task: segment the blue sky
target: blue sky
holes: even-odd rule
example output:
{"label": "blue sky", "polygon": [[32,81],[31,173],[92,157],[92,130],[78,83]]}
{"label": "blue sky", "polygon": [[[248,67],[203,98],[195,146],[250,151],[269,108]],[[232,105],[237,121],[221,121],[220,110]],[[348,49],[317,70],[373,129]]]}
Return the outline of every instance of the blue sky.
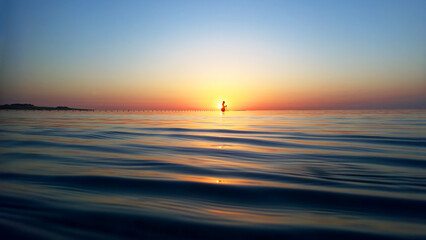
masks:
{"label": "blue sky", "polygon": [[[426,41],[426,1],[383,1],[184,1],[38,0],[2,1],[1,45],[2,89],[8,89],[0,99],[2,103],[13,101],[29,101],[46,104],[51,101],[65,104],[98,106],[99,99],[107,98],[117,102],[120,96],[133,95],[127,101],[137,105],[137,101],[152,102],[154,107],[171,99],[162,96],[174,95],[177,99],[189,93],[180,86],[195,86],[197,91],[206,91],[211,82],[230,85],[230,90],[220,97],[229,97],[244,85],[249,85],[233,100],[242,101],[259,88],[263,94],[274,96],[293,93],[320,96],[329,94],[326,90],[314,91],[320,86],[330,86],[338,101],[355,102],[355,106],[365,106],[354,95],[366,96],[381,94],[400,99],[396,91],[402,87],[408,95],[419,95],[406,106],[417,107],[426,101],[421,96],[425,91]],[[272,108],[288,107],[294,98],[267,104]],[[353,95],[353,99],[340,99],[337,93],[343,91]],[[140,89],[140,94],[148,96],[140,100],[132,89]],[[211,97],[222,94],[217,90],[205,94]],[[383,99],[372,103],[382,107]],[[157,94],[149,94],[145,89],[153,89]],[[300,98],[299,103],[310,104]],[[56,88],[60,94],[54,94]]]}

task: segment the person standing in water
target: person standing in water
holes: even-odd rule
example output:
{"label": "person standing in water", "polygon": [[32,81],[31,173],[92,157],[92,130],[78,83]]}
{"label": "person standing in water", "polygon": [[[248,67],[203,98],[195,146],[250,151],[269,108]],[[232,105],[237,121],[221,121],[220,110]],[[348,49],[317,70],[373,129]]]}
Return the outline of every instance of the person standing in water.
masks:
{"label": "person standing in water", "polygon": [[223,100],[222,105],[221,111],[224,112],[226,107],[228,106],[226,105],[225,104],[225,100],[224,102]]}

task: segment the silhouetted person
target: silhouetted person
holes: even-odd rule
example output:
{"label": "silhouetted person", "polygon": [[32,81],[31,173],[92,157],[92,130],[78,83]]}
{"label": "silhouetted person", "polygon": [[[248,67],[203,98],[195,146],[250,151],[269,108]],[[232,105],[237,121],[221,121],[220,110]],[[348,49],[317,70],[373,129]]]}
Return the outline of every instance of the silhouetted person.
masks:
{"label": "silhouetted person", "polygon": [[222,105],[221,111],[224,112],[226,107],[228,106],[226,105],[225,104],[225,100],[224,102],[223,100]]}

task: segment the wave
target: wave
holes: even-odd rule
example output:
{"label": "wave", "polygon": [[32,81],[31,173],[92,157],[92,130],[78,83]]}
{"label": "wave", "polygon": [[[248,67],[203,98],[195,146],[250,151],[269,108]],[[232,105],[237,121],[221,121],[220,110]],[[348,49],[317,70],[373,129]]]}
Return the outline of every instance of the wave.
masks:
{"label": "wave", "polygon": [[209,113],[167,113],[159,115],[154,113],[129,114],[125,113],[25,113],[15,112],[1,113],[0,140],[0,232],[9,238],[60,239],[273,239],[419,239],[425,238],[426,180],[426,143],[425,120],[418,113],[390,114],[351,113],[344,114],[332,112],[315,115],[310,112],[229,113],[219,116]]}

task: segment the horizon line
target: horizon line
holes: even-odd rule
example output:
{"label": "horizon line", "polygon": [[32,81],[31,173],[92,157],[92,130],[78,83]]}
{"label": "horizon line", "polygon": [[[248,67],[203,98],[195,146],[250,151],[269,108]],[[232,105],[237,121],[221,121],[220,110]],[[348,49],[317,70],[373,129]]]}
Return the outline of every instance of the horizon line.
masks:
{"label": "horizon line", "polygon": [[[112,108],[99,108],[87,106],[77,106],[79,105],[74,106],[60,105],[40,106],[29,103],[2,103],[1,105],[29,104],[38,107],[67,107],[75,109],[86,109],[96,111],[159,111],[163,112],[172,111],[220,111],[220,109],[209,108],[201,109],[203,108],[185,109],[175,109],[153,108],[128,108],[124,107]],[[392,107],[354,108],[275,108],[253,109],[244,109],[226,110],[229,111],[337,111],[354,110],[352,111],[361,110],[374,110],[378,111],[385,110],[426,110],[426,106],[421,106],[417,107],[393,108]],[[20,110],[18,109],[8,109],[11,110]]]}

